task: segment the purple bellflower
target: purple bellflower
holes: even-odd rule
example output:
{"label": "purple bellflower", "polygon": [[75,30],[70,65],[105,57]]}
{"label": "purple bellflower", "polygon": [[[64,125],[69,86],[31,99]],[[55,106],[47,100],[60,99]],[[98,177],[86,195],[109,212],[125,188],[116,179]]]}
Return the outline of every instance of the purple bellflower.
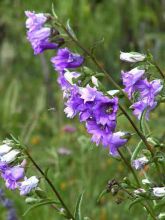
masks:
{"label": "purple bellflower", "polygon": [[41,13],[37,14],[33,12],[27,11],[26,10],[25,14],[27,17],[26,23],[26,27],[28,30],[27,34],[27,38],[30,42],[34,51],[35,56],[36,55],[41,53],[45,50],[50,49],[57,49],[59,48],[59,44],[57,43],[52,43],[50,40],[51,35],[52,33],[51,28],[47,27],[44,27],[45,22],[46,24],[47,18],[43,13]]}
{"label": "purple bellflower", "polygon": [[59,49],[56,56],[51,58],[51,62],[52,62],[56,70],[56,71],[61,72],[62,72],[66,69],[68,68],[69,69],[80,67],[84,61],[84,58],[78,54],[73,53],[67,48],[61,48],[63,49]]}
{"label": "purple bellflower", "polygon": [[23,168],[19,166],[14,166],[16,167],[12,167],[5,170],[5,171],[2,175],[3,178],[6,182],[6,187],[12,190],[16,189],[18,186],[17,181],[23,178],[24,176],[24,168]]}
{"label": "purple bellflower", "polygon": [[145,70],[141,70],[137,68],[132,69],[131,71],[127,72],[122,71],[121,73],[122,77],[123,83],[125,87],[124,91],[127,93],[129,98],[131,99],[132,97],[133,92],[135,92],[136,88],[136,86],[139,80],[141,80],[145,72]]}

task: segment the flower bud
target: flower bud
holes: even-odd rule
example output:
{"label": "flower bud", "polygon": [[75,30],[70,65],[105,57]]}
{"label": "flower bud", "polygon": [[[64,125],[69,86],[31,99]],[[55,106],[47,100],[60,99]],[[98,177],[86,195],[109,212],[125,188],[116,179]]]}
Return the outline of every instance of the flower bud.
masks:
{"label": "flower bud", "polygon": [[17,155],[21,152],[18,150],[11,150],[11,151],[4,155],[0,158],[1,162],[4,162],[8,164],[12,162],[16,159]]}
{"label": "flower bud", "polygon": [[124,52],[120,52],[120,60],[127,62],[134,63],[142,61],[147,57],[143,54],[142,54],[135,52],[129,52],[131,53]]}
{"label": "flower bud", "polygon": [[153,189],[153,194],[157,197],[161,197],[165,196],[165,187],[156,187],[154,188]]}
{"label": "flower bud", "polygon": [[97,87],[99,86],[98,81],[98,79],[94,76],[92,76],[91,79],[92,83]]}
{"label": "flower bud", "polygon": [[12,147],[7,144],[4,144],[0,145],[0,156],[1,156],[9,152],[12,148]]}
{"label": "flower bud", "polygon": [[27,197],[25,200],[26,203],[29,204],[34,204],[39,201],[38,200],[38,199],[31,197]]}

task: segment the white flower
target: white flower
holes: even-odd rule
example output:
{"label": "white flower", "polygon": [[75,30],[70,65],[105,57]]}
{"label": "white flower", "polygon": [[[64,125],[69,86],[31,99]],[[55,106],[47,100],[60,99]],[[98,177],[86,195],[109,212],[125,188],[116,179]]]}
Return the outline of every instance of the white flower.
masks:
{"label": "white flower", "polygon": [[112,96],[117,94],[121,91],[117,90],[110,90],[106,92],[108,93],[108,94]]}
{"label": "white flower", "polygon": [[33,176],[27,179],[25,176],[25,180],[23,182],[19,183],[20,196],[21,195],[26,195],[30,193],[32,189],[36,188],[38,184],[39,181],[37,177],[35,176]]}
{"label": "white flower", "polygon": [[120,59],[123,61],[129,62],[133,63],[142,61],[147,57],[143,54],[142,54],[135,52],[129,52],[131,53],[124,52],[120,52]]}
{"label": "white flower", "polygon": [[161,197],[165,196],[165,187],[156,187],[154,188],[153,189],[153,194],[157,197]]}
{"label": "white flower", "polygon": [[16,159],[17,155],[21,152],[18,150],[11,150],[11,151],[4,155],[0,157],[0,161],[3,162],[7,163],[7,164],[12,162]]}
{"label": "white flower", "polygon": [[145,184],[150,184],[151,182],[147,179],[142,179],[142,184],[147,185]]}
{"label": "white flower", "polygon": [[98,87],[98,79],[94,76],[92,76],[91,79],[92,83],[97,87]]}
{"label": "white flower", "polygon": [[73,82],[73,78],[78,78],[80,75],[80,73],[74,72],[70,72],[69,70],[65,69],[66,71],[64,74],[65,79],[72,85],[75,84]]}
{"label": "white flower", "polygon": [[0,156],[1,156],[9,152],[12,148],[12,147],[7,144],[4,144],[0,145]]}

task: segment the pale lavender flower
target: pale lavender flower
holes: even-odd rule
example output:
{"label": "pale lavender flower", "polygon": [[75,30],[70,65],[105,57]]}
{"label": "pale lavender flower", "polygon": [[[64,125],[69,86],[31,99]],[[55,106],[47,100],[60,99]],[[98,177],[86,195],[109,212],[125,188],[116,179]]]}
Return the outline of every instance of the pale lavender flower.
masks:
{"label": "pale lavender flower", "polygon": [[84,101],[84,103],[89,102],[91,102],[95,100],[96,98],[96,96],[100,95],[98,96],[102,95],[102,93],[97,91],[97,89],[89,86],[88,84],[86,87],[80,89],[81,100],[82,98]]}
{"label": "pale lavender flower", "polygon": [[125,87],[124,91],[127,93],[129,98],[131,99],[133,92],[135,92],[136,88],[136,86],[139,80],[141,80],[145,72],[145,70],[141,70],[136,67],[136,68],[133,69],[128,72],[124,72],[124,71],[121,72],[123,83]]}
{"label": "pale lavender flower", "polygon": [[51,58],[51,63],[52,61],[53,65],[57,71],[62,72],[67,68],[69,69],[80,67],[84,61],[84,58],[78,54],[73,53],[67,48],[62,48],[64,49],[59,49],[56,56]]}
{"label": "pale lavender flower", "polygon": [[126,52],[120,52],[120,59],[123,61],[133,63],[139,62],[144,60],[146,57],[144,54],[142,54],[135,52],[128,52],[130,53]]}
{"label": "pale lavender flower", "polygon": [[31,176],[33,177],[27,178],[25,176],[25,178],[23,182],[19,182],[18,187],[20,191],[20,195],[26,195],[28,194],[34,189],[38,186],[39,181],[37,177],[35,176]]}
{"label": "pale lavender flower", "polygon": [[18,180],[22,179],[24,176],[24,168],[23,168],[19,166],[16,166],[9,168],[4,171],[2,175],[2,176],[6,183],[6,187],[12,190],[16,189],[18,186]]}
{"label": "pale lavender flower", "polygon": [[26,24],[26,28],[30,30],[31,31],[37,30],[41,28],[42,28],[42,27],[47,20],[47,17],[42,13],[38,13],[38,14],[34,12],[29,11],[25,11],[25,15],[27,16]]}
{"label": "pale lavender flower", "polygon": [[140,169],[144,168],[144,166],[150,161],[145,157],[145,156],[132,161],[132,165],[136,170],[140,170]]}

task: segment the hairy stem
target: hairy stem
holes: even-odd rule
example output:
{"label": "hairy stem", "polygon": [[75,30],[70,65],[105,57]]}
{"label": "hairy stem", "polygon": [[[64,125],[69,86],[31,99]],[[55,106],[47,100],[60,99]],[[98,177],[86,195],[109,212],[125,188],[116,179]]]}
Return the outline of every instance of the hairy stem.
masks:
{"label": "hairy stem", "polygon": [[69,218],[73,220],[75,220],[75,219],[71,213],[67,206],[64,202],[59,193],[51,181],[40,167],[34,160],[27,150],[25,150],[25,152],[28,157],[33,164],[36,168],[41,174],[45,179],[49,185],[52,190],[55,194],[58,199],[63,207],[66,211],[68,215]]}

